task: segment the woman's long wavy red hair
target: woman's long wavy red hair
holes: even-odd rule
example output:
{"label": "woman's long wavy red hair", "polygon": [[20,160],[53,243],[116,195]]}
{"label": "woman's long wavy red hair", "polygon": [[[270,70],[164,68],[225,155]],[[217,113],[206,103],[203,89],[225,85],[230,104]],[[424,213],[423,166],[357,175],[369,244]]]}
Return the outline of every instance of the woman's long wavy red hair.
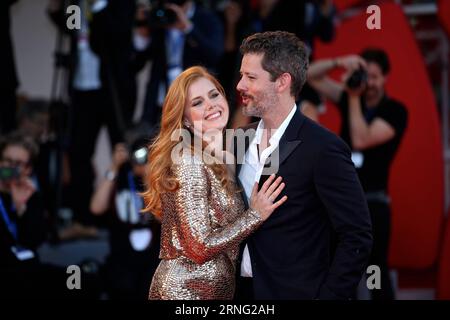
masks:
{"label": "woman's long wavy red hair", "polygon": [[[187,101],[189,88],[193,82],[200,78],[206,78],[212,82],[221,94],[225,97],[225,93],[223,88],[218,81],[203,67],[196,66],[188,69],[183,72],[174,80],[169,89],[163,105],[160,132],[152,143],[149,148],[149,156],[146,174],[146,190],[143,195],[146,206],[144,211],[150,212],[160,219],[162,217],[161,200],[161,195],[166,192],[171,192],[176,191],[179,187],[178,183],[171,173],[171,168],[173,164],[171,157],[172,150],[180,142],[172,140],[172,134],[178,130],[185,128],[183,124],[183,118],[185,106]],[[220,165],[215,164],[211,166],[213,170],[221,179],[222,184],[229,189],[230,186],[227,170],[224,164]]]}

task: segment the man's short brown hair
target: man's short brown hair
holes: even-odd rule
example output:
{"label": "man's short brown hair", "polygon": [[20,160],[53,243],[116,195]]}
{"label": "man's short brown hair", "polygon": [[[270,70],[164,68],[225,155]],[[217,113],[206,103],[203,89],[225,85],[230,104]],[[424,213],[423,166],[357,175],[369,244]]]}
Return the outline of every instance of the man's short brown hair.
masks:
{"label": "man's short brown hair", "polygon": [[292,78],[292,83],[290,91],[292,96],[297,99],[302,88],[306,80],[306,73],[308,66],[308,51],[306,46],[297,36],[292,33],[280,31],[257,33],[250,36],[245,39],[240,47],[240,51],[242,55],[249,54],[263,54],[262,64],[262,68],[271,74],[271,80],[274,81],[283,73],[289,73]]}

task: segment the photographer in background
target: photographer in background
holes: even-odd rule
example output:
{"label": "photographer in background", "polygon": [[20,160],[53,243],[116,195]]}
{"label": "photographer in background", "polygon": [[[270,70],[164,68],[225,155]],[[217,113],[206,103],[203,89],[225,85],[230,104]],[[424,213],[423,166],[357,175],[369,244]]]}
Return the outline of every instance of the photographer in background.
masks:
{"label": "photographer in background", "polygon": [[84,298],[93,298],[98,296],[96,292],[91,289],[94,278],[89,273],[84,273],[82,283],[84,290],[68,290],[66,283],[67,279],[66,268],[46,263],[42,263],[39,258],[37,248],[47,239],[48,221],[41,196],[36,186],[33,171],[33,165],[37,157],[39,149],[31,138],[18,131],[12,133],[0,140],[0,282],[1,286],[0,298],[33,298],[37,297],[41,299]]}
{"label": "photographer in background", "polygon": [[[374,242],[369,265],[378,265],[381,270],[381,290],[372,290],[372,299],[381,299],[390,300],[395,299],[394,291],[389,277],[388,260],[390,229],[391,224],[390,201],[387,191],[390,166],[398,149],[407,124],[407,111],[403,104],[389,97],[385,91],[385,85],[390,68],[388,56],[382,49],[365,49],[360,56],[354,55],[344,56],[333,59],[319,60],[310,65],[308,72],[308,82],[320,93],[337,105],[341,115],[342,123],[340,135],[352,149],[352,158],[365,192],[372,220]],[[347,72],[344,83],[340,83],[326,76],[333,68],[344,68]]]}
{"label": "photographer in background", "polygon": [[[0,191],[1,231],[2,243],[1,264],[6,264],[16,261],[16,257],[21,262],[20,256],[36,256],[30,252],[21,255],[20,251],[15,256],[11,255],[12,249],[15,245],[17,250],[22,249],[28,249],[33,250],[45,240],[46,230],[44,213],[41,202],[34,183],[31,178],[32,170],[32,164],[38,153],[38,147],[31,139],[17,132],[13,132],[6,136],[4,140],[0,142]],[[7,253],[3,250],[6,243],[8,244]]]}
{"label": "photographer in background", "polygon": [[17,132],[13,132],[0,141],[0,271],[2,290],[12,295],[19,294],[21,290],[31,289],[31,279],[27,278],[37,271],[39,263],[37,256],[36,249],[46,238],[46,220],[41,200],[31,176],[33,169],[32,164],[38,153],[38,148],[32,140]]}
{"label": "photographer in background", "polygon": [[105,268],[105,281],[107,285],[107,291],[110,299],[133,299],[146,300],[148,295],[148,287],[158,263],[160,230],[160,224],[151,214],[139,212],[143,209],[143,201],[139,193],[144,192],[143,180],[145,173],[145,165],[147,161],[147,149],[148,139],[139,138],[132,144],[130,152],[124,144],[117,144],[114,149],[112,165],[106,173],[105,177],[93,195],[91,202],[91,211],[97,215],[109,213],[110,229],[110,255],[107,260]]}
{"label": "photographer in background", "polygon": [[148,32],[141,32],[135,36],[135,46],[137,50],[136,63],[137,70],[141,69],[148,61],[152,61],[152,67],[148,82],[143,115],[141,120],[153,126],[158,125],[163,102],[167,89],[173,80],[185,69],[194,65],[203,65],[211,71],[216,69],[223,53],[224,42],[223,27],[219,19],[215,14],[193,1],[185,0],[168,0],[164,1],[150,1],[152,8],[137,21],[139,27]]}
{"label": "photographer in background", "polygon": [[33,167],[33,171],[37,184],[36,186],[43,200],[44,208],[48,215],[50,231],[54,240],[56,238],[57,220],[57,200],[56,198],[59,178],[54,163],[57,158],[58,148],[58,142],[54,131],[51,126],[52,118],[50,104],[48,101],[40,99],[25,99],[19,106],[17,115],[18,123],[18,131],[24,135],[33,139],[39,148],[39,153],[34,162]]}

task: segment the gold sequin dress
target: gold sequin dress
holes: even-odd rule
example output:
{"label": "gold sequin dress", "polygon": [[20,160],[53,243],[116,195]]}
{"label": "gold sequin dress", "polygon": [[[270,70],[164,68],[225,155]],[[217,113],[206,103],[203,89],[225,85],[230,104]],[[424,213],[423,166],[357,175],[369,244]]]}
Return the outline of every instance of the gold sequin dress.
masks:
{"label": "gold sequin dress", "polygon": [[153,277],[148,299],[179,300],[216,299],[221,300],[232,299],[235,287],[235,266],[239,248],[239,243],[260,225],[262,221],[258,213],[252,209],[245,210],[244,204],[240,194],[230,192],[223,188],[219,179],[211,169],[199,160],[198,156],[184,155],[180,163],[173,166],[172,171],[179,181],[180,187],[177,191],[163,194],[161,199],[162,211],[161,247],[160,254],[161,261]]}

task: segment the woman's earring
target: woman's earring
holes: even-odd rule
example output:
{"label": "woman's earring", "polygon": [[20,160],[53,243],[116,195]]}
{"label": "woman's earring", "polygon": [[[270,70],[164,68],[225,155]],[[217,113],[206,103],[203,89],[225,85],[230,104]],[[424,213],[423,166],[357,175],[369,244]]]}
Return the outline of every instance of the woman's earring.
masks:
{"label": "woman's earring", "polygon": [[187,121],[185,121],[184,124],[187,128],[190,128],[191,126],[191,124]]}

